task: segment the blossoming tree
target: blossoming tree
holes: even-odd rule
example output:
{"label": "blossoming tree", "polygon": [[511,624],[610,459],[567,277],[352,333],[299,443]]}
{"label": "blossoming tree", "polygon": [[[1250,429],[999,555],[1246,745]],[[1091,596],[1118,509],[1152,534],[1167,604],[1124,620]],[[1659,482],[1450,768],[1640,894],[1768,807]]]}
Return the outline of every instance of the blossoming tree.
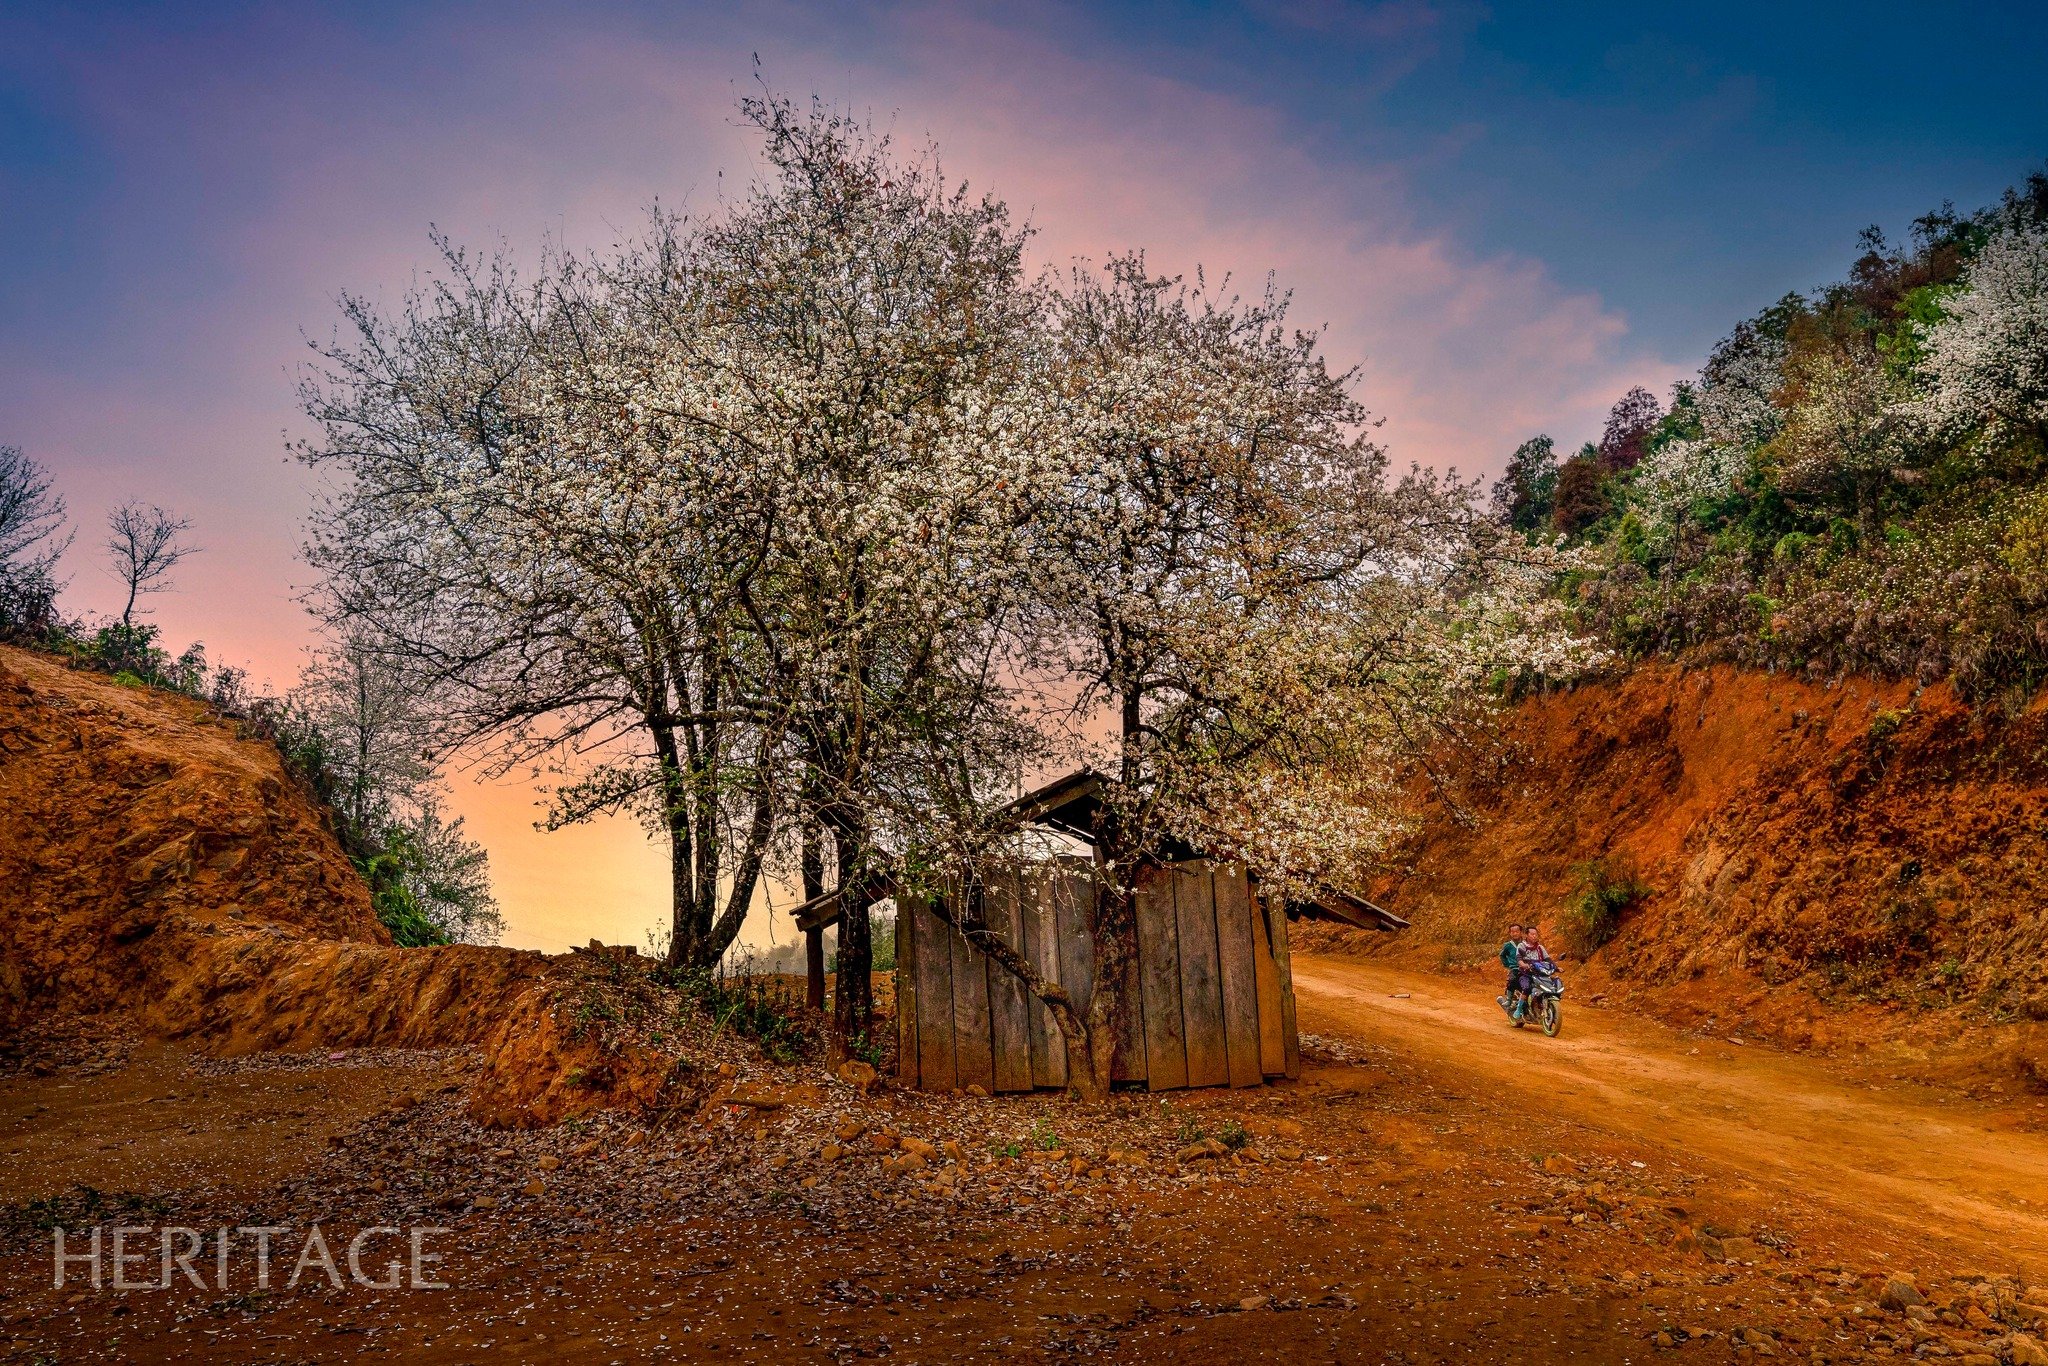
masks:
{"label": "blossoming tree", "polygon": [[1076,1002],[966,913],[940,911],[1045,1002],[1064,1034],[1073,1084],[1087,1095],[1104,1094],[1129,1007],[1121,991],[1135,951],[1136,872],[1175,842],[1248,866],[1279,897],[1355,880],[1400,827],[1398,785],[1481,719],[1489,676],[1502,665],[1562,669],[1574,662],[1560,607],[1542,595],[1554,567],[1548,548],[1527,546],[1480,513],[1476,488],[1416,472],[1393,481],[1346,375],[1329,371],[1316,336],[1286,327],[1287,300],[1271,292],[1251,303],[1148,274],[1142,257],[1118,257],[1100,273],[1077,269],[1051,301],[1044,404],[1060,449],[1062,478],[1033,513],[1031,580],[1010,671],[1039,731],[1055,748],[1108,778],[1094,841],[1097,861],[1093,998]]}

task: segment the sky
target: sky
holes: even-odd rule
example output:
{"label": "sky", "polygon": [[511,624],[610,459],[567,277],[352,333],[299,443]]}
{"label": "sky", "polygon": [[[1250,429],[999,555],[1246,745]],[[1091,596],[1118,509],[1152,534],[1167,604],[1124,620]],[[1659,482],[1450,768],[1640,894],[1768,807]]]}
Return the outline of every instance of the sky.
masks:
{"label": "sky", "polygon": [[[655,205],[709,212],[756,174],[758,158],[733,109],[758,82],[864,113],[909,144],[936,143],[948,172],[1002,196],[1035,227],[1034,253],[1046,265],[1141,246],[1155,265],[1261,286],[1270,271],[1341,365],[1353,365],[1393,457],[1490,478],[1520,439],[1546,431],[1567,448],[1597,434],[1607,405],[1634,383],[1664,392],[1741,316],[1842,273],[1866,224],[1895,234],[1944,200],[1975,208],[2048,156],[2048,6],[1918,4],[1657,6],[1242,0],[1233,3],[723,4],[51,4],[0,0],[0,437],[47,465],[84,531],[67,563],[70,611],[119,607],[95,546],[108,507],[141,498],[189,517],[202,550],[151,610],[174,649],[191,640],[283,687],[313,640],[298,549],[313,488],[286,448],[304,430],[294,390],[310,342],[332,335],[343,290],[395,305],[432,262],[431,229],[480,247],[604,246]],[[456,773],[454,803],[490,850],[511,944],[557,950],[592,937],[637,944],[665,914],[663,857],[628,821],[540,834],[530,788]],[[787,940],[787,925],[763,919],[748,938]]]}

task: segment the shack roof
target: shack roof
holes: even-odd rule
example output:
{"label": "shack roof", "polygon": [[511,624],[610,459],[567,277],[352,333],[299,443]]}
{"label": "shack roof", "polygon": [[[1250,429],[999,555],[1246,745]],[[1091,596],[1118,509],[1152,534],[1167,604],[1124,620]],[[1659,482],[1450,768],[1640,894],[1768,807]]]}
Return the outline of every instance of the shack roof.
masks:
{"label": "shack roof", "polygon": [[[1092,846],[1097,814],[1101,807],[1102,775],[1084,767],[1015,798],[997,813],[999,823],[1012,828],[1035,827],[1050,829]],[[1312,898],[1288,901],[1286,910],[1295,917],[1328,918],[1362,928],[1388,931],[1408,928],[1408,921],[1361,897],[1329,887]],[[835,889],[798,906],[790,913],[801,930],[830,926],[839,918],[838,893]],[[1170,839],[1162,852],[1170,862],[1199,857],[1199,851],[1179,841]]]}

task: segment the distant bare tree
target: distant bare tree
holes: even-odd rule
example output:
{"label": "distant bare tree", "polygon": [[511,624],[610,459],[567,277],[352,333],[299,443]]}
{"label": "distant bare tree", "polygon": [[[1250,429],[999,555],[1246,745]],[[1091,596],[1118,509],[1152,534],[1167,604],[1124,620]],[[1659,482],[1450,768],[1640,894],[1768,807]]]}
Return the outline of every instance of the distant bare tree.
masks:
{"label": "distant bare tree", "polygon": [[110,536],[106,546],[115,570],[128,588],[121,620],[124,628],[130,626],[138,597],[168,590],[171,570],[199,547],[180,544],[178,539],[191,529],[188,520],[174,517],[159,506],[129,503],[116,508],[109,518]]}
{"label": "distant bare tree", "polygon": [[64,529],[65,506],[42,466],[14,446],[0,446],[0,633],[37,629],[50,618],[58,585],[53,577],[56,563],[72,539]]}

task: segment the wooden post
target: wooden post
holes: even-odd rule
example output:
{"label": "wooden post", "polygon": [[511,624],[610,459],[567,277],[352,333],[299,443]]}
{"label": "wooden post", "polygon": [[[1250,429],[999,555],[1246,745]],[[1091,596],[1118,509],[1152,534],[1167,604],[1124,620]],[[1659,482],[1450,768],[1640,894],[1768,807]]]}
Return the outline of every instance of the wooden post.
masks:
{"label": "wooden post", "polygon": [[809,1010],[823,1013],[825,1003],[825,961],[822,927],[815,927],[805,931],[806,991],[806,1005]]}
{"label": "wooden post", "polygon": [[899,898],[896,925],[895,1005],[898,1029],[898,1079],[900,1084],[913,1088],[919,1085],[918,999],[916,985],[916,921],[907,898]]}
{"label": "wooden post", "polygon": [[[819,831],[813,822],[805,819],[802,823],[802,838],[800,859],[803,900],[807,903],[824,893],[823,849]],[[811,1011],[822,1012],[825,1005],[825,974],[823,940],[823,926],[805,930],[806,1006]]]}

